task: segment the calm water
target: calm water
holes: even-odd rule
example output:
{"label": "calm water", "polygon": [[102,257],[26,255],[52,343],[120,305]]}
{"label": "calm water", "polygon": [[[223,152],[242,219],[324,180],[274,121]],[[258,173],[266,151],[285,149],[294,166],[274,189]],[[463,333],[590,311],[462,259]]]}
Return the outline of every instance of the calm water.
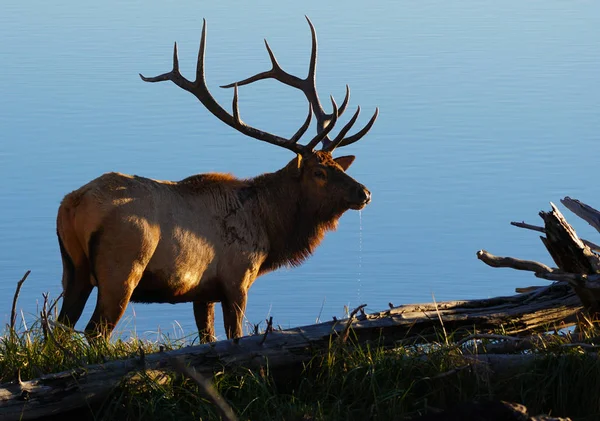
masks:
{"label": "calm water", "polygon": [[[461,2],[427,1],[345,2],[343,8],[336,2],[228,2],[100,2],[3,0],[0,16],[0,281],[0,321],[8,321],[14,285],[27,268],[33,271],[20,296],[20,307],[28,318],[35,312],[43,293],[60,294],[61,263],[55,234],[55,215],[62,196],[104,172],[117,171],[161,179],[179,180],[193,173],[221,171],[244,177],[278,169],[291,159],[290,152],[241,136],[205,111],[192,96],[169,83],[148,85],[140,81],[138,72],[151,76],[171,69],[172,41],[178,41],[182,73],[192,76],[203,17],[208,21],[207,80],[217,99],[228,108],[232,92],[217,87],[270,67],[262,39],[267,38],[285,70],[304,76],[308,62],[311,36],[303,14],[313,19],[319,38],[318,88],[323,98],[332,93],[341,102],[346,82],[352,87],[351,105],[363,108],[362,124],[377,105],[382,113],[368,137],[340,151],[358,155],[349,173],[371,189],[374,201],[361,214],[350,210],[309,261],[297,269],[284,269],[260,278],[251,290],[247,318],[255,324],[271,315],[284,328],[344,314],[344,307],[367,303],[370,312],[386,308],[388,304],[481,297],[512,294],[515,287],[542,283],[526,273],[488,268],[475,258],[480,247],[495,253],[550,262],[536,234],[509,226],[511,219],[540,223],[537,213],[567,195],[600,207],[597,173],[600,142],[600,3],[547,1]],[[247,123],[287,136],[305,119],[306,102],[299,92],[270,81],[241,89],[240,110]],[[191,333],[194,329],[191,305],[137,305],[131,306],[119,327],[121,331]],[[581,236],[599,241],[593,230],[566,211]],[[93,294],[78,327],[85,326],[96,298]],[[221,317],[216,324],[222,336]]]}

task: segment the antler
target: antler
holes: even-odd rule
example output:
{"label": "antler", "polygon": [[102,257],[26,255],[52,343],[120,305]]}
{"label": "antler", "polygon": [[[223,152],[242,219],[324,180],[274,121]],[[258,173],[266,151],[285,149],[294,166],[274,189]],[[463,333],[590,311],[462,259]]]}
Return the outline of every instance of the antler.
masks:
{"label": "antler", "polygon": [[[312,39],[312,47],[308,74],[305,79],[301,79],[284,71],[279,64],[267,41],[265,39],[265,45],[271,61],[272,67],[270,70],[262,72],[240,81],[222,86],[222,88],[228,88],[250,84],[256,81],[266,79],[274,79],[282,83],[300,90],[304,93],[317,119],[317,131],[320,132],[331,124],[335,114],[335,110],[330,114],[325,112],[320,102],[317,92],[316,86],[317,40],[315,28],[309,18],[305,16],[310,27]],[[360,112],[360,106],[351,119],[334,140],[330,140],[328,136],[323,137],[323,150],[331,151],[337,147],[345,146],[355,142],[361,138],[370,130],[378,115],[378,109],[376,109],[374,114],[365,127],[355,134],[344,139],[344,137],[355,122]],[[350,90],[348,85],[346,85],[346,94],[343,102],[337,114],[338,117],[342,115],[346,109],[349,102]],[[316,147],[316,142],[312,147]]]}
{"label": "antler", "polygon": [[[141,79],[147,82],[157,82],[169,80],[181,88],[191,93],[214,115],[226,124],[246,135],[290,150],[300,154],[312,151],[319,142],[323,142],[323,150],[331,151],[337,146],[343,146],[357,141],[370,129],[377,116],[377,110],[369,123],[359,132],[354,135],[344,139],[343,136],[347,133],[358,117],[359,109],[351,120],[342,129],[338,135],[333,141],[329,140],[328,135],[334,127],[338,117],[345,110],[349,97],[349,91],[348,86],[346,97],[339,111],[335,100],[331,97],[333,112],[329,114],[325,114],[318,99],[314,85],[315,77],[314,71],[316,67],[316,35],[313,27],[309,20],[313,37],[313,53],[311,57],[311,70],[307,79],[308,81],[312,76],[313,86],[312,90],[299,88],[303,90],[309,100],[309,111],[306,120],[294,135],[288,139],[255,128],[244,123],[240,118],[238,106],[238,85],[248,84],[255,80],[273,76],[264,76],[260,74],[241,82],[228,85],[225,87],[234,87],[233,107],[233,115],[229,114],[211,95],[206,84],[204,68],[204,60],[206,40],[206,22],[204,19],[196,70],[196,78],[193,82],[180,75],[177,48],[177,44],[174,45],[173,62],[173,69],[169,72],[153,77],[146,77],[140,74]],[[317,115],[318,127],[318,134],[305,146],[298,144],[299,139],[303,136],[310,124],[313,112]],[[283,72],[289,80],[295,80],[306,83],[300,79],[282,71],[278,65],[271,51],[267,45],[274,66]]]}

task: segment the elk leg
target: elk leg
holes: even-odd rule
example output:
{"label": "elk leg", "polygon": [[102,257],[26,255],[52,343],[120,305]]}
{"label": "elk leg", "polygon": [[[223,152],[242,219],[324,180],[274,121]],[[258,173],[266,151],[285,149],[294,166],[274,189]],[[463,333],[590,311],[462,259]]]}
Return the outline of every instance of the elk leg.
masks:
{"label": "elk leg", "polygon": [[242,324],[246,306],[247,298],[247,291],[239,291],[235,294],[228,294],[227,298],[222,301],[222,305],[224,324],[227,336],[228,339],[241,337],[243,334]]}
{"label": "elk leg", "polygon": [[200,337],[201,343],[208,343],[216,340],[214,324],[214,310],[215,302],[201,302],[197,301],[193,303],[194,314],[198,330]]}
{"label": "elk leg", "polygon": [[80,318],[93,287],[90,281],[90,272],[87,266],[80,266],[73,271],[73,276],[67,276],[63,293],[63,300],[60,312],[58,318],[59,322],[73,328]]}
{"label": "elk leg", "polygon": [[123,281],[116,278],[99,278],[97,302],[94,312],[88,324],[85,329],[86,334],[91,337],[100,336],[109,337],[117,323],[123,315],[135,287],[141,278],[141,273],[137,277],[132,273]]}
{"label": "elk leg", "polygon": [[[108,232],[104,230],[99,230],[90,238],[90,261],[93,262],[91,269],[97,281],[98,293],[96,306],[93,314],[85,330],[86,334],[90,337],[101,335],[108,338],[117,323],[124,313],[133,292],[142,278],[143,273],[157,246],[159,237],[152,227],[140,220],[133,220],[130,225],[120,225],[118,232]],[[111,226],[109,221],[105,221],[106,226]]]}
{"label": "elk leg", "polygon": [[91,280],[91,272],[88,259],[76,238],[74,238],[72,226],[68,225],[69,221],[66,222],[69,229],[64,229],[65,221],[61,221],[63,226],[58,238],[62,261],[63,273],[62,278],[63,294],[63,298],[59,315],[58,320],[61,323],[68,326],[74,327],[82,313],[93,287]]}
{"label": "elk leg", "polygon": [[[121,249],[120,253],[111,247],[108,252],[100,255],[102,259],[98,259],[94,273],[97,281],[98,291],[96,307],[92,316],[85,330],[88,337],[101,336],[109,338],[114,328],[124,313],[134,290],[137,286],[148,261],[140,261],[138,252],[134,246],[130,252],[138,254],[138,258],[126,254]],[[107,262],[102,264],[99,262]]]}

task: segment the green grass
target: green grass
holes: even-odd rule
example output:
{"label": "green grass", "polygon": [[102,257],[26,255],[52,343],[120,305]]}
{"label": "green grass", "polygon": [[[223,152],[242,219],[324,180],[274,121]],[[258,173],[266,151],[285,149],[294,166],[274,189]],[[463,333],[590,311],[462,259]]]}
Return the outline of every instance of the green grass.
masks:
{"label": "green grass", "polygon": [[[357,346],[332,343],[326,353],[314,356],[309,364],[275,372],[267,366],[259,371],[218,372],[213,379],[214,386],[242,420],[403,420],[431,410],[448,408],[457,403],[475,400],[505,400],[524,404],[534,413],[550,413],[585,420],[600,419],[600,365],[597,352],[585,352],[581,347],[564,347],[569,341],[569,334],[544,336],[532,351],[538,355],[529,367],[492,374],[484,367],[474,368],[465,364],[465,355],[469,353],[465,348],[446,344],[446,338],[424,345],[385,350],[376,346]],[[89,345],[83,335],[58,329],[48,334],[39,320],[30,327],[17,332],[7,328],[0,340],[0,382],[29,379],[79,366],[139,355],[141,349],[147,353],[180,347],[190,342],[191,337],[173,341],[166,337],[153,342],[132,338],[115,340]],[[84,410],[78,417],[99,420],[202,420],[219,419],[213,405],[205,399],[193,380],[168,370],[132,374],[100,407]],[[592,327],[586,333],[590,343],[600,334]]]}

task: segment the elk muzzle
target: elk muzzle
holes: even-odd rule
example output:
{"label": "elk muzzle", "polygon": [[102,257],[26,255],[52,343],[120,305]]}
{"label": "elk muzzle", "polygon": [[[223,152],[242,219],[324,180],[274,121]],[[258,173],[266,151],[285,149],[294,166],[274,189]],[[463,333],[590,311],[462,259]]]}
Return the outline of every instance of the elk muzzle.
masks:
{"label": "elk muzzle", "polygon": [[371,193],[364,185],[357,183],[356,187],[352,191],[350,197],[349,204],[350,208],[356,210],[360,210],[364,208],[364,207],[371,202]]}

